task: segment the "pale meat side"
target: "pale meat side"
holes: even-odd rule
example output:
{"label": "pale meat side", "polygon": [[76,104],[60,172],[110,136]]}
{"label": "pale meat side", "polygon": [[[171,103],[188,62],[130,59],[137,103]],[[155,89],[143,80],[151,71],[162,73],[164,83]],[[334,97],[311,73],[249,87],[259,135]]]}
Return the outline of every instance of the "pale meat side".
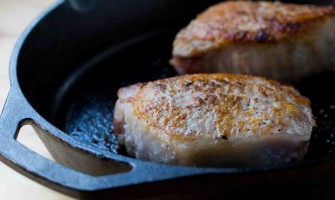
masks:
{"label": "pale meat side", "polygon": [[118,140],[121,144],[125,146],[129,154],[140,159],[169,164],[220,167],[224,166],[255,167],[269,166],[274,167],[301,161],[306,153],[312,129],[314,123],[309,105],[309,100],[298,93],[294,88],[261,78],[241,75],[213,74],[201,74],[199,75],[188,75],[125,87],[119,90],[113,121]]}
{"label": "pale meat side", "polygon": [[173,57],[170,62],[179,74],[204,72],[208,73],[219,72],[249,74],[263,76],[274,79],[288,81],[296,81],[313,74],[327,70],[332,70],[335,66],[335,59],[333,55],[335,51],[335,9],[331,6],[314,6],[264,2],[225,2],[211,7],[195,19],[184,29],[179,32],[173,44]]}

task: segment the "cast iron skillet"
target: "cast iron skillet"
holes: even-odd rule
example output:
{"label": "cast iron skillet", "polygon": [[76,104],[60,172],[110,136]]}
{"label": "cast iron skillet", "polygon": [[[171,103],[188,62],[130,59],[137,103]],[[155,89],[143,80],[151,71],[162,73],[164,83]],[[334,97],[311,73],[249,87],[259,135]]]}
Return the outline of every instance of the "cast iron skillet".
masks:
{"label": "cast iron skillet", "polygon": [[[335,195],[332,191],[335,184],[334,136],[335,132],[335,95],[331,93],[323,93],[319,87],[328,87],[335,83],[333,73],[320,74],[295,84],[298,89],[312,100],[314,113],[319,127],[314,129],[308,155],[303,163],[293,166],[277,169],[226,168],[197,168],[167,165],[137,160],[128,156],[118,145],[114,137],[111,121],[116,92],[119,87],[142,81],[147,81],[177,75],[168,63],[171,53],[171,44],[176,32],[198,13],[217,1],[173,0],[164,1],[150,0],[122,0],[100,1],[87,1],[86,7],[81,7],[77,4],[72,4],[76,9],[72,9],[70,2],[60,1],[44,13],[28,28],[19,40],[11,58],[10,69],[11,88],[0,121],[0,152],[2,161],[31,178],[54,189],[79,198],[120,197],[130,198],[149,197],[213,198],[218,197],[250,198],[272,193],[271,198],[278,199],[287,197],[312,198],[333,198]],[[18,129],[25,124],[31,124],[57,163],[48,160],[28,149],[16,141]],[[330,1],[318,1],[318,3],[330,3]]]}

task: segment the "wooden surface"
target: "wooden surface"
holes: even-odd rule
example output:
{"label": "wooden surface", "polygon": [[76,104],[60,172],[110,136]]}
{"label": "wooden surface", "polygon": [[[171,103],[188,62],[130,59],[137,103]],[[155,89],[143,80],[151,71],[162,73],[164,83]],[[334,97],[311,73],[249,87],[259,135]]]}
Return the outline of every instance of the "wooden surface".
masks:
{"label": "wooden surface", "polygon": [[[54,0],[0,0],[0,109],[2,110],[9,88],[8,68],[9,64],[10,55],[19,36],[27,26],[39,13],[56,1]],[[47,200],[49,199],[66,200],[74,199],[45,187],[29,179],[13,170],[0,162],[0,199],[13,200],[36,200],[40,199]],[[31,127],[23,127],[20,131],[18,141],[29,147],[31,149],[50,159],[51,157],[40,141]]]}

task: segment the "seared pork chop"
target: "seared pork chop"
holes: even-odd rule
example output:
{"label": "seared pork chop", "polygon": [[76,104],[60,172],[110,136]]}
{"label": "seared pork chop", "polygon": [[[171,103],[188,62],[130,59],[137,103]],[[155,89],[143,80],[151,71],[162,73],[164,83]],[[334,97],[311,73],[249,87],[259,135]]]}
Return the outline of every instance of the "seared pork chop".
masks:
{"label": "seared pork chop", "polygon": [[113,122],[119,143],[125,146],[129,154],[138,158],[162,163],[182,165],[220,167],[224,166],[253,167],[261,167],[268,166],[275,167],[303,160],[308,146],[314,122],[312,117],[309,99],[300,95],[293,87],[284,85],[277,82],[254,76],[225,74],[198,74],[168,78],[146,83],[140,83],[119,89],[117,102],[116,102]]}
{"label": "seared pork chop", "polygon": [[173,44],[173,58],[170,62],[179,74],[192,73],[211,73],[218,72],[248,74],[263,76],[274,79],[286,81],[296,81],[315,73],[327,70],[332,70],[335,66],[335,9],[331,6],[320,6],[288,4],[277,2],[266,2],[234,1],[221,3],[211,7],[202,13],[185,28],[178,33]]}

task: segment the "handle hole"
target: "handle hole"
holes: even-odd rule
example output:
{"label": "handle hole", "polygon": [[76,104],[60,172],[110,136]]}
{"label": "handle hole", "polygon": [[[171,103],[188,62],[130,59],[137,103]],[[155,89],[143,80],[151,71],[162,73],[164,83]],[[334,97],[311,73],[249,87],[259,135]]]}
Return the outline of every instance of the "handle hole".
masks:
{"label": "handle hole", "polygon": [[54,160],[42,142],[36,133],[31,125],[29,125],[25,124],[20,128],[18,134],[17,132],[17,136],[16,140],[23,145],[29,149],[42,156],[52,161],[54,161]]}
{"label": "handle hole", "polygon": [[24,120],[21,124],[18,131],[16,138],[17,141],[32,151],[52,161],[62,165],[69,168],[73,169],[92,176],[103,176],[108,175],[128,172],[132,170],[132,166],[130,164],[106,159],[102,159],[96,156],[80,150],[70,146],[69,144],[62,142],[57,138],[46,131],[30,120]]}

